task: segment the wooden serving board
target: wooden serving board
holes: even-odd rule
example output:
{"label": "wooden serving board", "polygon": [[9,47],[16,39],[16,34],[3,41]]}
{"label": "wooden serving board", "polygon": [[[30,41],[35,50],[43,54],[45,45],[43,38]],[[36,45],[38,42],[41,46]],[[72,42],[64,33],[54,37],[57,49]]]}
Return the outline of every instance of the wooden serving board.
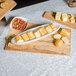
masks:
{"label": "wooden serving board", "polygon": [[[71,35],[70,35],[69,40],[70,40],[70,43],[67,45],[67,44],[63,44],[62,46],[59,47],[56,47],[53,42],[54,42],[53,35],[52,36],[48,36],[48,37],[42,39],[28,44],[25,44],[25,45],[16,45],[11,43],[9,43],[9,46],[8,46],[8,42],[10,42],[11,39],[10,38],[12,38],[13,34],[16,34],[17,35],[18,33],[21,33],[21,31],[10,30],[9,36],[7,40],[8,40],[6,44],[5,49],[6,51],[9,50],[9,51],[21,51],[21,52],[31,52],[31,53],[44,53],[44,54],[65,55],[65,56],[70,56],[70,51],[71,51]],[[27,29],[31,28],[36,26],[39,26],[39,24],[32,24],[32,23],[30,23],[28,24],[28,28]],[[69,30],[71,32],[71,31]],[[11,37],[9,38],[9,37]]]}
{"label": "wooden serving board", "polygon": [[[69,20],[66,22],[64,22],[60,20],[55,20],[55,14],[57,13],[53,12],[50,12],[46,11],[43,15],[44,18],[48,19],[61,24],[72,28],[75,29],[76,29],[76,21],[75,23],[71,23]],[[73,16],[76,18],[76,15]],[[69,13],[68,16],[69,17],[70,17]]]}
{"label": "wooden serving board", "polygon": [[12,9],[17,5],[15,1],[11,0],[7,0],[6,3],[7,1],[7,5],[6,9],[4,9],[0,8],[0,20]]}

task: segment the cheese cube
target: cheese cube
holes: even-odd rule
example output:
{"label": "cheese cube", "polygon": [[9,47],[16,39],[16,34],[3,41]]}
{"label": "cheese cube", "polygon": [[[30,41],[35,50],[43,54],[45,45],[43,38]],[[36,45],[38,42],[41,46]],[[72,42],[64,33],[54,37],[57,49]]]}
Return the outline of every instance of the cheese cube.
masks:
{"label": "cheese cube", "polygon": [[62,28],[60,32],[60,33],[62,36],[66,36],[69,37],[70,35],[70,31],[68,29]]}
{"label": "cheese cube", "polygon": [[40,28],[39,30],[42,36],[46,34],[47,32],[44,27]]}
{"label": "cheese cube", "polygon": [[71,23],[75,23],[75,19],[71,19],[71,21],[70,19]]}
{"label": "cheese cube", "polygon": [[57,29],[56,28],[53,24],[50,24],[51,27],[53,31]]}
{"label": "cheese cube", "polygon": [[68,17],[66,13],[62,14],[62,18],[61,16],[63,22],[68,21]]}
{"label": "cheese cube", "polygon": [[57,12],[55,16],[55,20],[62,20],[60,19],[61,17],[61,12]]}
{"label": "cheese cube", "polygon": [[41,31],[37,31],[33,34],[35,34],[36,38],[38,38],[42,36],[40,32]]}
{"label": "cheese cube", "polygon": [[70,19],[74,19],[74,15],[71,14],[70,17]]}
{"label": "cheese cube", "polygon": [[19,43],[24,42],[24,41],[21,36],[15,36],[15,39],[17,43]]}
{"label": "cheese cube", "polygon": [[29,39],[28,35],[25,33],[26,34],[22,34],[21,37],[22,37],[24,41],[28,41]]}
{"label": "cheese cube", "polygon": [[34,39],[35,37],[34,33],[32,31],[28,33],[28,35],[30,39]]}
{"label": "cheese cube", "polygon": [[49,33],[51,33],[53,31],[50,25],[46,27],[46,31]]}

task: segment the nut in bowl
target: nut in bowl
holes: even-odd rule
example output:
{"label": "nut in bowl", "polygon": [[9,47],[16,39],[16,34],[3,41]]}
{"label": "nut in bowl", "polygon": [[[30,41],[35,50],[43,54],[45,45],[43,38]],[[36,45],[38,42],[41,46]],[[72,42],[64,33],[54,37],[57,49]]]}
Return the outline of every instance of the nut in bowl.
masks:
{"label": "nut in bowl", "polygon": [[14,17],[10,24],[10,28],[16,30],[24,31],[26,29],[27,25],[27,23],[28,23],[26,18],[20,17]]}

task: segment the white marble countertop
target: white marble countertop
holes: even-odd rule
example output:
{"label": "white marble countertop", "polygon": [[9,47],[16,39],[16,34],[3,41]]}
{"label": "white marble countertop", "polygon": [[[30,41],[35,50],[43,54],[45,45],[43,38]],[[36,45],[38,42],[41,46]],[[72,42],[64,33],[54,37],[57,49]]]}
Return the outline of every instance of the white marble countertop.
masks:
{"label": "white marble countertop", "polygon": [[[0,31],[0,76],[76,76],[76,31],[75,29],[71,29],[72,32],[70,33],[72,34],[71,39],[72,43],[71,41],[71,56],[61,56],[42,54],[26,53],[22,52],[6,51],[3,49],[6,41],[5,42],[5,37],[6,37],[9,31],[9,25],[8,25],[5,27],[1,25],[5,25],[4,23],[0,25],[1,26],[0,29],[1,33]],[[22,16],[27,18],[29,22],[38,23],[48,23],[52,22],[48,20],[42,18],[42,13],[43,15],[44,11],[58,11],[74,14],[76,14],[76,8],[71,8],[66,4],[65,0],[51,0],[49,1],[48,1],[41,3],[33,5],[26,7],[20,9],[14,10],[8,13],[6,16],[7,21],[8,21],[10,17],[17,16]]]}

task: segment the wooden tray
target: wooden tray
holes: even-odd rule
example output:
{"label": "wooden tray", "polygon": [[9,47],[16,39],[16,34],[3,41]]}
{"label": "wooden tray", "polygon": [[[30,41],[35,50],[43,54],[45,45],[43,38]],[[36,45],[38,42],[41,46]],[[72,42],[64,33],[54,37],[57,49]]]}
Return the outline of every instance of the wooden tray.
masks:
{"label": "wooden tray", "polygon": [[[68,20],[67,22],[64,22],[60,20],[55,20],[55,15],[54,17],[55,13],[56,12],[50,12],[46,11],[43,15],[44,18],[48,19],[61,24],[72,28],[75,29],[76,29],[76,23],[72,23]],[[73,16],[76,17],[76,15]],[[69,17],[69,14],[68,15]]]}
{"label": "wooden tray", "polygon": [[15,1],[11,0],[7,0],[7,2],[8,4],[6,9],[4,9],[0,8],[0,20],[12,9],[17,5]]}
{"label": "wooden tray", "polygon": [[[8,45],[8,40],[5,47],[5,50],[14,51],[28,52],[37,53],[51,54],[58,55],[63,55],[70,56],[71,45],[71,35],[70,38],[69,37],[70,41],[69,45],[65,45],[64,43],[61,47],[56,47],[53,42],[54,40],[52,36],[50,36],[45,38],[44,38],[40,40],[27,44],[23,45],[20,45],[10,44],[8,47],[7,43]],[[11,38],[13,34],[14,34],[18,35],[16,34],[21,33],[21,31],[18,31],[10,30],[10,33],[9,34]],[[28,27],[27,29],[37,26],[39,26],[39,24],[34,24],[30,23],[29,22]],[[70,30],[70,32],[71,32],[71,31]],[[9,39],[9,41],[10,41],[10,40]]]}

